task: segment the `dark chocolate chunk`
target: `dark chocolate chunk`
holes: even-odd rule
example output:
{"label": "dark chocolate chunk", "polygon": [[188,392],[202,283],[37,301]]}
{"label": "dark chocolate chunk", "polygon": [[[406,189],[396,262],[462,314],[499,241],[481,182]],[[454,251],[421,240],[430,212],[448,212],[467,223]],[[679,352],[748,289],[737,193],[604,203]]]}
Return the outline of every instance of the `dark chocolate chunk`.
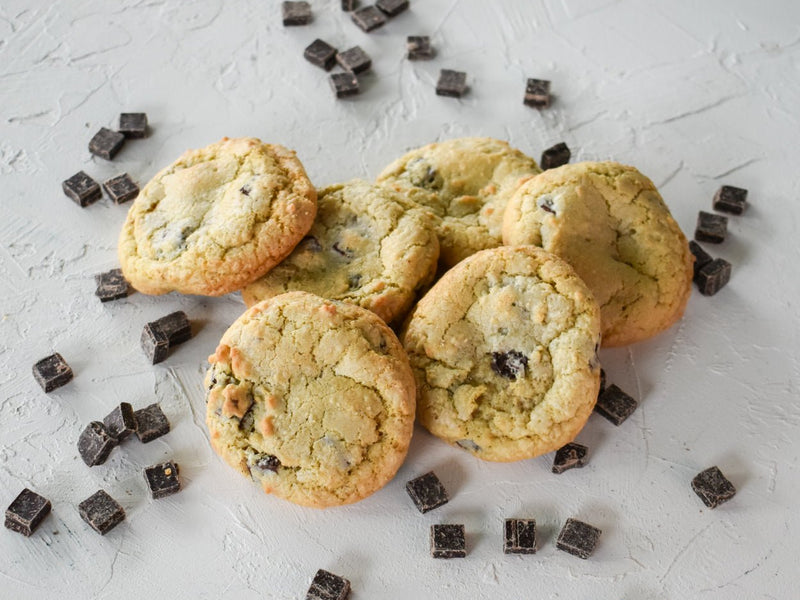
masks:
{"label": "dark chocolate chunk", "polygon": [[130,403],[122,402],[103,419],[103,424],[108,433],[119,443],[120,442],[136,431],[136,422],[134,416],[134,412]]}
{"label": "dark chocolate chunk", "polygon": [[429,36],[408,36],[406,44],[407,52],[407,58],[410,60],[428,60],[434,58],[435,52],[431,45]]}
{"label": "dark chocolate chunk", "polygon": [[78,441],[77,445],[79,453],[84,462],[88,466],[95,466],[104,463],[113,449],[117,444],[117,439],[111,435],[102,422],[94,421],[87,425],[80,435]]}
{"label": "dark chocolate chunk", "polygon": [[322,249],[322,247],[318,240],[313,236],[307,236],[301,241],[302,249],[312,252],[320,252]]}
{"label": "dark chocolate chunk", "polygon": [[59,353],[55,353],[37,362],[33,367],[33,375],[35,379],[46,393],[64,385],[70,381],[73,377],[73,373],[71,368]]}
{"label": "dark chocolate chunk", "polygon": [[712,243],[720,243],[724,241],[727,233],[727,224],[728,220],[725,216],[699,211],[696,230],[695,231],[694,240]]}
{"label": "dark chocolate chunk", "polygon": [[638,405],[637,401],[623,391],[616,385],[612,384],[603,391],[599,396],[594,410],[613,423],[618,426],[622,423],[634,412]]}
{"label": "dark chocolate chunk", "polygon": [[134,417],[136,425],[136,433],[139,439],[143,443],[147,443],[155,439],[164,435],[170,431],[170,425],[166,416],[163,412],[158,403],[154,403],[143,409],[138,410],[134,412]]}
{"label": "dark chocolate chunk", "polygon": [[358,289],[361,285],[362,275],[358,274],[354,274],[349,276],[348,281],[349,289],[351,290]]}
{"label": "dark chocolate chunk", "polygon": [[284,26],[293,26],[306,25],[311,22],[312,14],[310,3],[306,1],[284,1],[282,4],[282,18]]}
{"label": "dark chocolate chunk", "polygon": [[342,98],[357,95],[360,91],[358,79],[354,73],[348,72],[343,73],[335,73],[330,76],[330,85],[337,98]]}
{"label": "dark chocolate chunk", "polygon": [[597,528],[576,519],[568,518],[557,539],[556,546],[559,549],[586,560],[593,553],[602,532]]}
{"label": "dark chocolate chunk", "polygon": [[84,207],[92,203],[101,198],[102,194],[100,186],[96,181],[83,171],[80,171],[68,179],[62,182],[62,188],[65,194],[81,207]]}
{"label": "dark chocolate chunk", "polygon": [[340,246],[339,242],[335,242],[332,246],[332,249],[338,254],[344,257],[349,259],[353,258],[354,254],[353,250],[349,248]]}
{"label": "dark chocolate chunk", "polygon": [[27,537],[31,536],[43,519],[48,515],[51,510],[51,505],[50,501],[27,488],[25,488],[12,502],[5,511],[5,527],[11,530],[22,534]]}
{"label": "dark chocolate chunk", "polygon": [[551,101],[550,90],[551,81],[547,80],[542,80],[533,78],[529,78],[526,85],[526,89],[523,102],[526,105],[537,108],[544,108],[549,107]]}
{"label": "dark chocolate chunk", "polygon": [[337,53],[336,59],[340,66],[346,70],[356,74],[364,72],[371,68],[371,59],[360,46],[355,46],[343,52]]}
{"label": "dark chocolate chunk", "polygon": [[506,352],[492,352],[491,366],[492,370],[499,375],[515,381],[519,376],[523,376],[528,363],[528,357],[518,351],[513,350]]}
{"label": "dark chocolate chunk", "polygon": [[466,556],[466,552],[465,529],[463,524],[433,524],[430,533],[431,555],[435,558],[460,558]]}
{"label": "dark chocolate chunk", "polygon": [[732,483],[725,477],[717,466],[713,466],[701,472],[692,479],[691,487],[700,498],[706,506],[712,509],[732,498],[735,494],[736,490]]}
{"label": "dark chocolate chunk", "polygon": [[731,264],[727,261],[721,258],[717,258],[701,268],[695,277],[694,280],[701,294],[711,296],[715,294],[728,283],[731,273]]}
{"label": "dark chocolate chunk", "polygon": [[315,575],[309,588],[306,596],[306,600],[346,600],[350,592],[350,582],[346,579],[322,569],[319,569]]}
{"label": "dark chocolate chunk", "polygon": [[148,122],[146,113],[121,113],[119,119],[119,126],[118,131],[123,134],[126,138],[133,139],[145,138],[147,134]]}
{"label": "dark chocolate chunk", "polygon": [[536,552],[536,524],[535,519],[506,519],[504,533],[504,553],[509,554],[532,554]]}
{"label": "dark chocolate chunk", "polygon": [[588,450],[587,446],[577,443],[571,442],[557,450],[552,467],[552,473],[560,474],[569,469],[583,467],[585,463],[585,458]]}
{"label": "dark chocolate chunk", "polygon": [[449,501],[449,497],[447,492],[443,485],[436,475],[431,471],[406,483],[406,489],[413,502],[421,513],[425,513],[436,508],[443,505]]}
{"label": "dark chocolate chunk", "polygon": [[81,518],[91,526],[96,531],[102,535],[104,535],[125,519],[125,512],[122,506],[102,489],[80,503],[78,507]]}
{"label": "dark chocolate chunk", "polygon": [[409,8],[409,0],[377,0],[375,6],[389,17],[394,17]]}
{"label": "dark chocolate chunk", "polygon": [[540,167],[545,170],[562,166],[569,162],[571,155],[570,149],[568,147],[563,141],[543,151],[541,156]]}
{"label": "dark chocolate chunk", "polygon": [[96,133],[89,143],[89,151],[93,154],[107,160],[112,160],[122,147],[125,141],[125,137],[123,134],[103,127]]}
{"label": "dark chocolate chunk", "polygon": [[267,454],[260,454],[254,463],[254,466],[263,472],[264,471],[271,471],[276,474],[281,465],[280,460],[276,456]]}
{"label": "dark chocolate chunk", "polygon": [[461,97],[467,92],[466,73],[447,69],[441,69],[439,78],[436,87],[436,94],[441,96],[450,97]]}
{"label": "dark chocolate chunk", "polygon": [[326,70],[330,70],[335,65],[337,49],[326,42],[318,38],[313,41],[304,51],[304,56],[309,62]]}
{"label": "dark chocolate chunk", "polygon": [[97,285],[95,295],[99,298],[101,302],[107,302],[126,297],[130,294],[131,289],[124,277],[121,269],[117,268],[106,272],[95,275],[95,280]]}
{"label": "dark chocolate chunk", "polygon": [[143,351],[152,364],[156,364],[161,362],[167,358],[169,347],[169,339],[159,326],[153,323],[149,323],[144,326],[140,341]]}
{"label": "dark chocolate chunk", "polygon": [[342,0],[341,3],[342,10],[346,12],[350,12],[354,10],[357,4],[357,0]]}
{"label": "dark chocolate chunk", "polygon": [[107,180],[103,183],[103,187],[108,195],[116,204],[120,204],[136,198],[139,193],[139,187],[130,177],[126,172]]}
{"label": "dark chocolate chunk", "polygon": [[386,22],[386,18],[380,10],[374,6],[367,6],[352,12],[352,19],[355,24],[365,32],[369,32],[384,25]]}
{"label": "dark chocolate chunk", "polygon": [[175,311],[149,324],[158,326],[166,335],[168,339],[170,347],[177,345],[186,341],[191,338],[192,334],[191,329],[191,323],[184,311]]}
{"label": "dark chocolate chunk", "polygon": [[472,440],[468,439],[463,439],[455,442],[456,445],[466,450],[473,452],[479,452],[482,448]]}
{"label": "dark chocolate chunk", "polygon": [[553,199],[550,195],[545,195],[537,198],[537,206],[546,212],[548,212],[554,215],[557,214],[554,206]]}
{"label": "dark chocolate chunk", "polygon": [[144,476],[153,499],[159,499],[177,493],[181,488],[181,483],[178,476],[179,468],[177,464],[173,462],[166,462],[161,464],[155,465],[144,469]]}
{"label": "dark chocolate chunk", "polygon": [[716,193],[713,199],[713,209],[719,211],[737,215],[741,215],[745,211],[747,204],[746,202],[748,191],[749,190],[732,186],[723,185]]}
{"label": "dark chocolate chunk", "polygon": [[696,241],[692,240],[688,242],[690,250],[695,258],[695,261],[693,267],[693,276],[696,278],[700,270],[713,260],[712,256],[707,253]]}

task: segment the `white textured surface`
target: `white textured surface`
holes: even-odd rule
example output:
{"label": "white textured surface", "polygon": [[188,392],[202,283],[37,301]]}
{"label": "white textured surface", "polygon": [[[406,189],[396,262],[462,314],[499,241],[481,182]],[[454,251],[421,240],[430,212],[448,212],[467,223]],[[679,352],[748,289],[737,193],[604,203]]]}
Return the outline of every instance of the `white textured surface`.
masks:
{"label": "white textured surface", "polygon": [[[327,568],[352,580],[352,599],[463,598],[717,599],[794,597],[800,534],[798,460],[800,453],[798,265],[800,6],[797,2],[581,0],[412,0],[412,8],[372,34],[363,34],[339,9],[339,0],[312,0],[316,18],[310,27],[282,28],[276,0],[92,1],[3,0],[0,11],[0,500],[5,507],[25,485],[53,500],[53,512],[31,539],[0,530],[0,598],[152,598],[302,598],[316,568]],[[82,210],[61,194],[61,181],[82,168],[99,181],[126,170],[141,184],[185,149],[202,146],[224,136],[252,135],[296,149],[316,185],[376,175],[385,164],[410,147],[453,136],[488,135],[503,138],[534,156],[562,139],[573,149],[573,160],[614,158],[635,165],[655,180],[687,235],[721,182],[751,189],[748,213],[730,219],[730,240],[708,251],[733,262],[732,282],[713,299],[694,294],[682,323],[654,340],[602,355],[610,379],[642,400],[639,410],[619,428],[594,415],[577,440],[590,445],[590,464],[559,476],[549,474],[551,456],[514,464],[483,464],[417,430],[406,465],[386,488],[356,506],[320,511],[296,507],[266,495],[221,463],[207,445],[201,377],[218,338],[243,307],[241,299],[135,295],[103,305],[94,296],[94,274],[116,266],[116,238],[127,208],[104,200]],[[146,446],[130,440],[102,466],[88,469],[74,446],[81,428],[124,400],[137,407],[160,401],[175,430]],[[364,94],[352,101],[334,101],[324,72],[303,60],[302,49],[317,35],[342,48],[359,43],[374,59],[374,72],[364,78]],[[197,336],[156,367],[147,365],[137,342],[143,323],[177,309],[184,309],[197,326]],[[86,144],[100,126],[115,127],[119,112],[139,110],[150,115],[151,137],[129,142],[113,163],[90,157]],[[80,521],[75,505],[101,486],[125,504],[129,519],[103,538]],[[433,467],[453,494],[451,503],[427,515],[416,513],[403,489],[405,481]],[[596,554],[586,562],[554,549],[557,530],[572,515],[604,530]],[[716,463],[740,490],[733,500],[711,512],[688,487],[692,476]],[[464,560],[432,560],[428,554],[428,526],[436,522],[465,522],[469,554]],[[536,517],[541,538],[539,553],[528,557],[502,555],[502,520],[508,516]],[[147,499],[141,467],[169,457],[180,462],[186,489],[158,502]],[[31,364],[55,350],[62,353],[76,372],[72,383],[45,396],[30,375]],[[433,87],[441,67],[467,70],[472,91],[462,101],[434,96]],[[521,104],[526,76],[552,79],[556,104],[542,113]],[[412,63],[404,59],[405,35],[430,34],[439,53],[435,61]]]}

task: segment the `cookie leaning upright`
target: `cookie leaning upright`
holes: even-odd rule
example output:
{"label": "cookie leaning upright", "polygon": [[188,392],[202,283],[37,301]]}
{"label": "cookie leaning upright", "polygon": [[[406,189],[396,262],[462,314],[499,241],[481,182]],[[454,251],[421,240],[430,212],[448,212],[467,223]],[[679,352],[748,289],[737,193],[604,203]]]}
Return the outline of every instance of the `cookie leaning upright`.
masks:
{"label": "cookie leaning upright", "polygon": [[693,258],[684,235],[652,182],[635,168],[612,162],[583,162],[551,169],[525,182],[509,202],[504,219],[503,236],[505,244],[533,244],[558,255],[571,264],[592,291],[601,307],[603,346],[621,346],[646,339],[668,328],[682,316],[691,291]]}
{"label": "cookie leaning upright", "polygon": [[162,294],[170,291],[215,296],[237,290],[261,276],[287,256],[312,225],[316,212],[316,192],[295,153],[279,145],[264,144],[256,138],[225,139],[201,149],[188,151],[171,165],[158,173],[142,190],[131,207],[119,238],[119,257],[125,278],[139,291],[150,294]]}
{"label": "cookie leaning upright", "polygon": [[598,395],[600,366],[596,354],[600,339],[600,311],[590,291],[565,261],[532,245],[484,250],[466,259],[447,272],[420,301],[411,314],[402,337],[417,383],[417,408],[419,421],[433,434],[485,460],[510,461],[529,458],[555,450],[573,439],[587,421]]}

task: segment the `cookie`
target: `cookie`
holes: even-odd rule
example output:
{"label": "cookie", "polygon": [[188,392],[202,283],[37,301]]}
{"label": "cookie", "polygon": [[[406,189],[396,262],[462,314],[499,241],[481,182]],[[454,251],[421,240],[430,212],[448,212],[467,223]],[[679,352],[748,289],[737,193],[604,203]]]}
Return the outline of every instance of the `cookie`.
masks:
{"label": "cookie", "polygon": [[635,168],[612,162],[584,162],[551,169],[527,181],[510,200],[504,219],[503,236],[505,244],[534,244],[560,256],[571,264],[592,291],[601,308],[603,345],[608,347],[626,345],[646,339],[668,328],[682,316],[691,291],[693,258],[684,235],[652,182]]}
{"label": "cookie", "polygon": [[213,448],[234,468],[259,483],[265,491],[300,505],[323,507],[357,502],[379,489],[393,477],[406,455],[412,433],[415,409],[413,376],[407,358],[395,335],[376,314],[352,304],[323,299],[310,293],[293,291],[262,302],[248,309],[226,332],[212,357],[205,381],[207,391],[207,423]]}
{"label": "cookie", "polygon": [[418,303],[407,321],[402,340],[416,377],[418,421],[433,434],[487,461],[511,461],[525,459],[556,450],[572,440],[584,425],[592,410],[599,390],[600,366],[596,354],[600,338],[600,311],[589,289],[564,260],[531,245],[484,250],[472,255],[447,272]]}
{"label": "cookie", "polygon": [[297,290],[307,291],[327,298],[347,301],[371,310],[388,323],[401,319],[409,309],[418,290],[429,284],[435,274],[439,248],[436,232],[436,219],[432,213],[391,190],[359,180],[319,190],[317,218],[309,233],[288,258],[263,277],[242,290],[243,299],[248,306],[288,291]]}
{"label": "cookie", "polygon": [[186,151],[176,162],[161,171],[143,188],[131,207],[119,238],[119,257],[125,278],[140,292],[156,295],[174,291],[190,294],[217,296],[239,289],[261,276],[287,256],[312,226],[316,210],[316,191],[294,153],[278,145],[265,144],[256,138],[225,139],[199,150]]}
{"label": "cookie", "polygon": [[522,179],[541,172],[534,160],[505,142],[489,138],[460,138],[432,144],[413,150],[386,167],[376,181],[406,195],[414,201],[429,208],[440,218],[439,235],[441,250],[440,261],[444,267],[450,267],[479,250],[496,247],[502,244],[502,222],[505,206]]}

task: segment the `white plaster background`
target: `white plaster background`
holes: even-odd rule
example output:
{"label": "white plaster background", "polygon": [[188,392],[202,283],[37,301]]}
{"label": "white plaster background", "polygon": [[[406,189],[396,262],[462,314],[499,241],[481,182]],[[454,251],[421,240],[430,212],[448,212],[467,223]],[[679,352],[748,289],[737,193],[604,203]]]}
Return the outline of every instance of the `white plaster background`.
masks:
{"label": "white plaster background", "polygon": [[[311,0],[316,18],[310,27],[282,28],[278,1],[212,0],[79,1],[2,0],[0,14],[0,503],[4,508],[25,485],[52,499],[53,512],[31,539],[0,530],[0,598],[302,598],[316,569],[325,568],[350,578],[356,599],[453,598],[717,599],[794,597],[800,533],[798,463],[800,344],[798,322],[799,202],[800,4],[791,1],[413,0],[411,9],[372,34],[363,34],[339,9],[339,0]],[[591,447],[589,465],[560,476],[549,474],[551,456],[513,464],[482,463],[417,429],[406,464],[387,488],[355,506],[319,511],[298,507],[268,496],[220,462],[208,447],[201,377],[218,338],[244,307],[236,294],[222,298],[135,295],[103,305],[94,297],[94,274],[117,266],[115,242],[127,208],[104,200],[82,210],[61,194],[60,182],[81,168],[100,181],[126,170],[141,184],[184,151],[226,136],[252,135],[296,149],[316,185],[357,177],[373,178],[387,162],[411,147],[459,135],[499,136],[535,156],[562,139],[573,149],[573,160],[611,158],[635,165],[654,179],[687,235],[721,182],[749,188],[751,207],[742,217],[731,217],[727,242],[709,251],[733,262],[732,282],[713,299],[694,294],[682,322],[652,341],[602,354],[610,379],[642,400],[639,410],[619,428],[594,415],[577,439]],[[159,400],[174,426],[172,433],[145,446],[130,440],[102,466],[87,469],[76,453],[79,430],[122,400],[140,407]],[[302,58],[303,47],[320,36],[342,49],[359,43],[373,57],[374,67],[355,100],[335,101],[325,73]],[[143,323],[181,308],[195,321],[197,335],[158,366],[148,365],[137,343]],[[115,127],[119,112],[142,110],[150,115],[151,137],[129,142],[113,163],[91,157],[86,144],[100,126]],[[129,518],[103,538],[80,521],[75,505],[101,486],[124,504]],[[573,515],[604,530],[595,555],[586,562],[556,550],[553,542],[563,521]],[[404,491],[405,481],[433,467],[454,496],[448,505],[424,516],[414,509]],[[740,490],[733,500],[711,512],[688,487],[698,470],[718,464]],[[465,522],[469,554],[464,560],[432,560],[428,552],[428,526],[437,522]],[[507,516],[536,517],[541,539],[539,553],[528,557],[502,555],[502,521]],[[165,500],[148,500],[140,468],[171,457],[180,463],[186,490]],[[33,363],[53,351],[62,353],[75,370],[74,381],[46,396],[29,373]],[[439,68],[465,69],[472,89],[463,100],[436,97],[434,87]],[[551,78],[556,103],[542,113],[522,105],[525,78]],[[436,61],[411,63],[404,59],[405,35],[430,34],[439,53]]]}

